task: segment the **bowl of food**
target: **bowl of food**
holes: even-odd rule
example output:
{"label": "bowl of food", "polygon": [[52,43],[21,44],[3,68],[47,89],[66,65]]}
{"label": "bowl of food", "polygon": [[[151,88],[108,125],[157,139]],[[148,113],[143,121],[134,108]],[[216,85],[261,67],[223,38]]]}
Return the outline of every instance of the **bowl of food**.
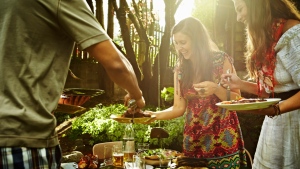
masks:
{"label": "bowl of food", "polygon": [[145,164],[156,166],[167,166],[170,162],[171,164],[171,160],[175,158],[180,154],[179,152],[175,150],[165,149],[148,149],[150,150],[145,150],[141,152],[140,151],[140,156],[145,160]]}

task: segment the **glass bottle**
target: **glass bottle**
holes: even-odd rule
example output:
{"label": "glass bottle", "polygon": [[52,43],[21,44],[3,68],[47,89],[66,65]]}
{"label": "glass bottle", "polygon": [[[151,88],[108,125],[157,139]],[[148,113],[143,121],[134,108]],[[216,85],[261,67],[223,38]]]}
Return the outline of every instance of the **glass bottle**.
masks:
{"label": "glass bottle", "polygon": [[124,154],[124,162],[132,162],[133,160],[133,156],[135,153],[135,148],[134,133],[133,124],[131,123],[130,123],[126,124],[126,125],[123,137]]}

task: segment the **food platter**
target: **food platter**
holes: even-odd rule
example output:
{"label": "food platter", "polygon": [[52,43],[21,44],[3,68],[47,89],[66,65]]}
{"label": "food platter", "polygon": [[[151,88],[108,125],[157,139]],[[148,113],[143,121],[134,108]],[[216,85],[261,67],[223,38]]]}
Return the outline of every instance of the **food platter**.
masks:
{"label": "food platter", "polygon": [[74,105],[62,104],[58,104],[57,108],[53,111],[55,112],[59,112],[63,113],[72,114],[78,113],[83,111],[87,109],[86,108],[79,106]]}
{"label": "food platter", "polygon": [[[171,160],[175,158],[179,155],[181,155],[182,154],[175,150],[165,149],[149,149],[151,150],[146,150],[142,152],[143,157],[144,155],[145,164],[156,166],[157,165],[164,165],[162,166],[168,165],[169,162],[171,162]],[[160,160],[160,158],[158,154],[164,154],[161,156],[164,156],[163,159]]]}
{"label": "food platter", "polygon": [[168,165],[171,159],[165,159],[160,161],[159,159],[153,160],[155,159],[149,159],[145,158],[144,161],[145,159],[145,164],[152,165],[153,166],[157,166],[161,165],[164,166]]}
{"label": "food platter", "polygon": [[100,95],[104,93],[104,90],[99,89],[95,89],[79,88],[67,88],[63,90],[63,95],[68,96],[96,96]]}
{"label": "food platter", "polygon": [[111,115],[110,118],[118,122],[123,123],[133,123],[131,122],[136,123],[145,124],[156,117],[157,116],[153,115],[150,117],[146,117],[134,118],[130,118],[122,117],[122,115]]}
{"label": "food platter", "polygon": [[266,108],[273,104],[277,103],[282,99],[278,98],[267,98],[266,101],[257,102],[245,103],[238,103],[230,104],[222,102],[217,103],[216,105],[223,108],[230,110],[248,110],[261,109]]}

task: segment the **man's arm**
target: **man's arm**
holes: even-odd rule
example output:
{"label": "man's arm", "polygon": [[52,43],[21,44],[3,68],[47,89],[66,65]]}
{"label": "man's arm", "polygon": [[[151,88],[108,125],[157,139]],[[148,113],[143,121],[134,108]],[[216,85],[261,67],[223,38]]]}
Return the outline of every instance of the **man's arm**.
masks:
{"label": "man's arm", "polygon": [[107,40],[102,42],[101,42],[91,46],[86,49],[88,53],[102,64],[112,81],[113,81],[122,88],[126,90],[129,94],[131,98],[136,100],[137,102],[138,107],[140,108],[144,107],[144,101],[142,97],[142,93],[138,85],[138,83],[133,69],[131,64],[130,63],[125,57],[115,46],[111,41],[112,40]]}

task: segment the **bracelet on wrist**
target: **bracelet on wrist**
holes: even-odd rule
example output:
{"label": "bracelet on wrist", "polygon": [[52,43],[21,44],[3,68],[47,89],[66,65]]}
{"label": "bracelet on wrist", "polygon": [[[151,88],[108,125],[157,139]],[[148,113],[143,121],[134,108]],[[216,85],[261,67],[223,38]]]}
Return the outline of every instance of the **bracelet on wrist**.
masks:
{"label": "bracelet on wrist", "polygon": [[272,115],[268,115],[268,117],[272,118],[281,114],[281,109],[280,111],[279,103],[273,105],[272,106],[274,110],[274,114]]}

